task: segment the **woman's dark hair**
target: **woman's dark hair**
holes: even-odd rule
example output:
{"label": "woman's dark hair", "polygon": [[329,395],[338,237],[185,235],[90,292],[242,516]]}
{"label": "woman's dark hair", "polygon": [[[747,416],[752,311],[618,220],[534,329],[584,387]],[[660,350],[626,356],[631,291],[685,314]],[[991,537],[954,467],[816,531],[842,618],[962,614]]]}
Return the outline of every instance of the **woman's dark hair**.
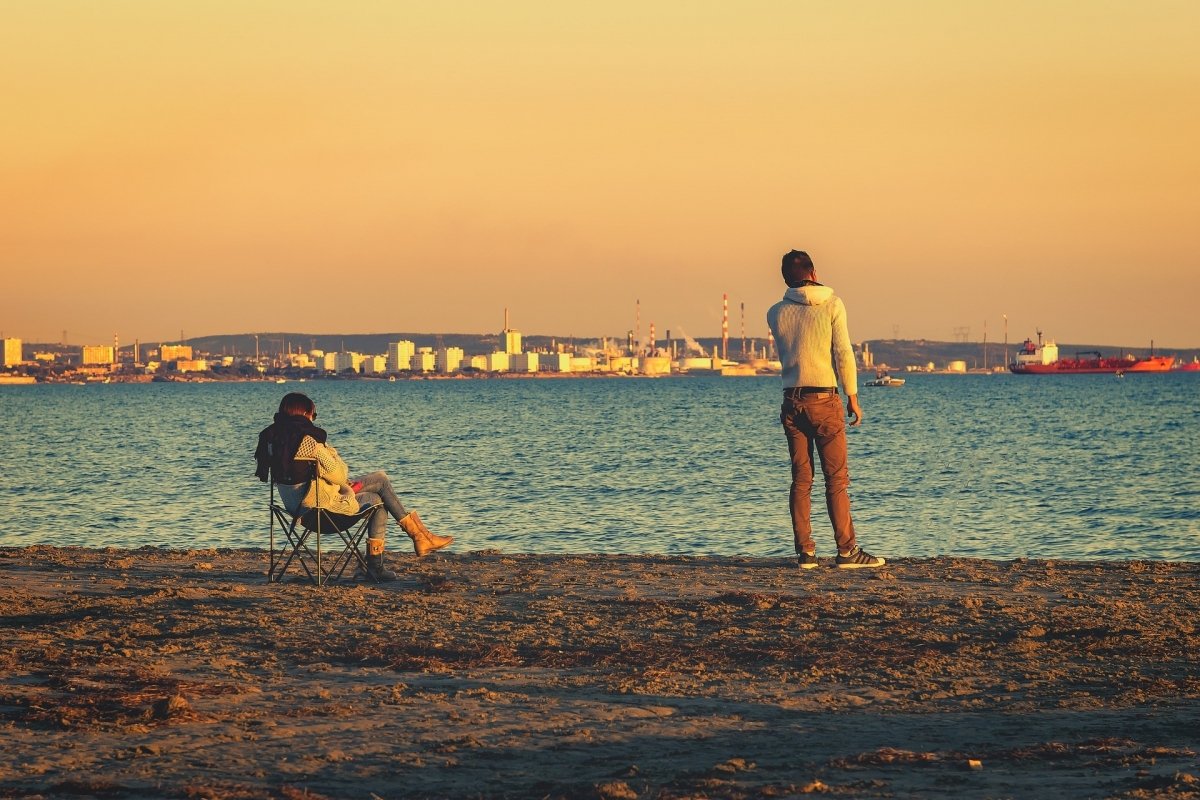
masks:
{"label": "woman's dark hair", "polygon": [[282,398],[279,407],[279,413],[290,415],[307,415],[315,411],[315,404],[307,395],[300,393],[289,393]]}

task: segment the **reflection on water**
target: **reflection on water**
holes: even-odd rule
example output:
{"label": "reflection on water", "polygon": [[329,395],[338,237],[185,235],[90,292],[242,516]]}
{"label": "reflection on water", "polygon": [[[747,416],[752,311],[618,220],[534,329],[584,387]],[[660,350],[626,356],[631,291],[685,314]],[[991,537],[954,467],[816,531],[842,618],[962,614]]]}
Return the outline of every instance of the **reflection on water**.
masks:
{"label": "reflection on water", "polygon": [[[778,378],[691,378],[373,382],[316,381],[304,384],[172,384],[0,387],[5,463],[0,545],[77,544],[92,546],[244,547],[265,545],[267,487],[253,479],[255,435],[269,421],[283,392],[300,387],[316,400],[322,424],[354,471],[389,470],[408,505],[419,510],[433,530],[456,535],[456,551],[495,548],[507,551],[783,555],[791,550],[786,447],[778,421]],[[887,557],[950,554],[987,557],[1200,559],[1200,375],[1114,377],[916,376],[900,389],[862,389],[867,422],[850,433],[853,508],[862,544]],[[833,545],[817,479],[814,513],[817,544],[827,555]]]}

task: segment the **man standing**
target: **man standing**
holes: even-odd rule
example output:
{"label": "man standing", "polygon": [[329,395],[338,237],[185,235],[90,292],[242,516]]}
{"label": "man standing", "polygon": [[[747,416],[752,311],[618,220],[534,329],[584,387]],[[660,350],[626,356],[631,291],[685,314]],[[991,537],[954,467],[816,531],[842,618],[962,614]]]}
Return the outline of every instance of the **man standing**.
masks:
{"label": "man standing", "polygon": [[863,415],[857,398],[857,373],[842,300],[829,287],[819,284],[813,263],[807,252],[792,250],[782,258],[782,275],[788,287],[783,300],[768,309],[767,322],[774,337],[782,365],[784,392],[781,416],[791,458],[790,511],[799,566],[806,569],[818,567],[811,523],[811,491],[814,475],[813,452],[815,446],[824,473],[826,504],[838,550],[836,564],[840,568],[868,568],[884,566],[886,560],[869,554],[858,546],[850,511],[848,459],[844,417],[838,395],[838,378],[847,396],[846,409],[855,427],[861,423]]}

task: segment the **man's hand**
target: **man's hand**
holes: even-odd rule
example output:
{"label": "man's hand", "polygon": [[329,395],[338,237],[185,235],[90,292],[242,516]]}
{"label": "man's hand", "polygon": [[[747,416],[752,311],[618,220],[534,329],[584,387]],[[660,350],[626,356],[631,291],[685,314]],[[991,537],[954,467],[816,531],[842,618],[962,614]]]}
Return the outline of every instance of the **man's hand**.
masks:
{"label": "man's hand", "polygon": [[863,417],[863,413],[860,406],[857,395],[848,395],[846,405],[847,413],[851,418],[850,425],[853,427],[861,424]]}

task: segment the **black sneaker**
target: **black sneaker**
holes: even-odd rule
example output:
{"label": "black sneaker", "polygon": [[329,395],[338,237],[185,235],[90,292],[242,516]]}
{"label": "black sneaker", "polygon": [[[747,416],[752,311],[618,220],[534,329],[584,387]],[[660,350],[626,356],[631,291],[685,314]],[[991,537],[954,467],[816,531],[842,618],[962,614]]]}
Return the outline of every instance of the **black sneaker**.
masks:
{"label": "black sneaker", "polygon": [[836,566],[839,568],[851,569],[858,568],[874,568],[883,566],[887,561],[883,558],[873,556],[865,551],[860,546],[856,546],[849,554],[843,555],[839,553],[836,560]]}
{"label": "black sneaker", "polygon": [[797,560],[798,566],[802,569],[810,569],[818,567],[819,565],[817,557],[815,553],[800,552],[802,553],[797,554]]}

